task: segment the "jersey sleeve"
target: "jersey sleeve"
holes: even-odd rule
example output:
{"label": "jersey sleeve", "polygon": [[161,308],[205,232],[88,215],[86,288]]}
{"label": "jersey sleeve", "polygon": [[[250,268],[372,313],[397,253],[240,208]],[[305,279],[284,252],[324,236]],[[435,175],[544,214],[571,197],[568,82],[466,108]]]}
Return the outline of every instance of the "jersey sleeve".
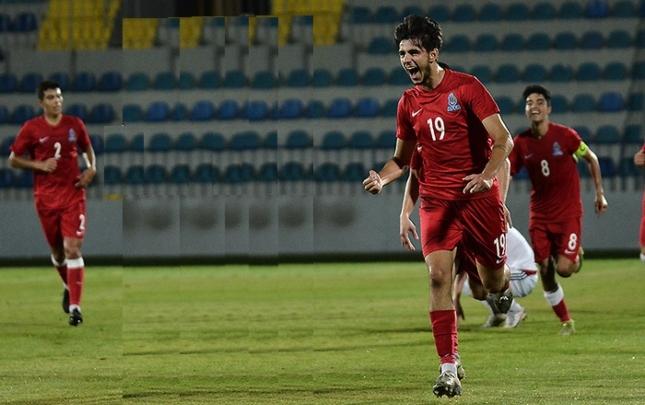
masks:
{"label": "jersey sleeve", "polygon": [[492,115],[500,112],[499,108],[492,96],[482,83],[474,76],[473,80],[465,87],[463,96],[469,108],[481,122],[486,118]]}
{"label": "jersey sleeve", "polygon": [[582,140],[579,134],[572,128],[568,128],[564,133],[564,138],[565,140],[564,145],[565,149],[568,153],[572,155],[576,153],[581,144]]}
{"label": "jersey sleeve", "polygon": [[25,123],[21,128],[13,143],[9,149],[17,156],[22,156],[28,153],[32,149],[34,142],[31,129],[31,125],[29,123]]}
{"label": "jersey sleeve", "polygon": [[78,136],[77,143],[84,152],[91,144],[90,138],[87,130],[85,125],[81,119],[76,118],[76,124],[78,128]]}
{"label": "jersey sleeve", "polygon": [[408,105],[407,99],[404,93],[399,100],[397,108],[397,120],[396,137],[403,140],[416,140],[416,135],[413,128],[411,121],[411,117]]}
{"label": "jersey sleeve", "polygon": [[519,141],[518,137],[515,137],[514,142],[514,146],[510,153],[508,157],[510,162],[510,173],[512,177],[521,170],[523,166],[523,162],[521,154],[519,148]]}

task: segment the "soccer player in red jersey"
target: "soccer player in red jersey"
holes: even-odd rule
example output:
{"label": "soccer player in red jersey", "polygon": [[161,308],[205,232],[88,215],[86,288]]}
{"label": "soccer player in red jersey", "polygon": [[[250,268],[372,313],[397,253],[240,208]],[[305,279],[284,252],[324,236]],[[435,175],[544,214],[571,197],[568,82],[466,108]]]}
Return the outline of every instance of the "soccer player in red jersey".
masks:
{"label": "soccer player in red jersey", "polygon": [[[645,191],[642,200],[642,212],[640,228],[640,258],[643,263],[645,263]],[[634,156],[634,162],[637,167],[645,167],[645,144]]]}
{"label": "soccer player in red jersey", "polygon": [[511,175],[516,174],[522,167],[526,167],[532,186],[530,198],[529,231],[536,261],[540,269],[545,297],[562,323],[561,334],[568,335],[575,333],[574,323],[565,304],[562,287],[556,282],[555,273],[567,278],[579,270],[581,265],[581,229],[582,209],[577,159],[582,158],[587,162],[594,183],[596,194],[594,204],[595,210],[599,215],[607,210],[607,201],[604,195],[601,173],[597,157],[573,129],[550,121],[549,116],[551,109],[549,91],[540,85],[530,85],[524,91],[525,113],[531,124],[531,128],[517,135],[514,140],[515,146],[509,158],[511,163]]}
{"label": "soccer player in red jersey", "polygon": [[504,206],[501,201],[495,176],[513,146],[511,137],[500,116],[498,107],[485,87],[473,76],[452,70],[438,61],[442,40],[441,29],[435,21],[427,17],[409,16],[395,29],[395,41],[398,46],[401,65],[409,75],[414,87],[405,91],[399,101],[397,113],[397,141],[393,158],[386,163],[379,173],[372,171],[363,182],[365,190],[374,194],[379,193],[383,187],[401,175],[401,168],[407,166],[415,148],[419,145],[424,173],[419,192],[421,203],[420,211],[422,248],[430,279],[430,318],[437,352],[440,358],[441,372],[433,388],[435,395],[455,396],[461,394],[461,385],[457,376],[458,358],[457,327],[456,313],[452,297],[453,267],[456,247],[461,242],[475,257],[484,288],[490,292],[489,300],[499,313],[507,313],[512,301],[508,280],[504,271],[506,256],[505,250],[506,226]]}
{"label": "soccer player in red jersey", "polygon": [[[38,92],[39,103],[43,110],[43,115],[29,120],[21,128],[12,146],[9,160],[12,167],[32,170],[34,174],[34,195],[35,205],[42,227],[51,250],[51,258],[65,286],[63,297],[63,310],[69,314],[69,324],[76,327],[83,322],[80,305],[84,274],[84,263],[81,254],[81,247],[86,228],[85,189],[92,181],[96,173],[95,155],[85,125],[79,118],[62,114],[63,98],[60,87],[56,82],[44,81],[39,85]],[[82,152],[87,166],[81,173],[78,163],[79,150]]]}

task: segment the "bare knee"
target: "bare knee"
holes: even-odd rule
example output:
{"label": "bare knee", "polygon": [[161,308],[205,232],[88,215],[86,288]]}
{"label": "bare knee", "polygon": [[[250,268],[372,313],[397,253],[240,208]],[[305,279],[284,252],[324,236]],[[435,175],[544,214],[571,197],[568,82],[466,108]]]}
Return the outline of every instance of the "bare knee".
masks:
{"label": "bare knee", "polygon": [[576,264],[574,263],[558,263],[557,267],[556,268],[557,273],[562,277],[566,278],[569,277],[575,272],[576,268]]}
{"label": "bare knee", "polygon": [[429,269],[430,271],[430,283],[432,288],[434,289],[449,288],[451,284],[452,274],[452,269],[436,266]]}
{"label": "bare knee", "polygon": [[64,243],[64,254],[65,258],[70,259],[76,259],[81,257],[81,248],[82,242],[77,239],[66,239]]}

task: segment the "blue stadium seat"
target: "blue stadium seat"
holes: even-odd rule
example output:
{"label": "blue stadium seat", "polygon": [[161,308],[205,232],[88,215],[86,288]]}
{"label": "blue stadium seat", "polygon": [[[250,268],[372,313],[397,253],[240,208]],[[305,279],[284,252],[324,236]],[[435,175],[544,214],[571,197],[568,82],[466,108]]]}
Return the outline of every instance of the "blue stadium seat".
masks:
{"label": "blue stadium seat", "polygon": [[568,82],[574,80],[574,72],[572,67],[568,65],[558,64],[552,66],[549,72],[548,77],[550,81],[557,82]]}
{"label": "blue stadium seat", "polygon": [[493,79],[493,73],[489,66],[487,65],[475,65],[471,70],[471,74],[472,74],[477,77],[480,81],[484,83],[488,83],[492,81]]}
{"label": "blue stadium seat", "polygon": [[488,2],[480,8],[478,17],[479,21],[486,22],[491,22],[498,21],[502,18],[503,14],[502,10],[500,6],[494,3]]}
{"label": "blue stadium seat", "polygon": [[220,180],[221,176],[219,168],[209,163],[203,163],[198,165],[192,177],[192,181],[199,183],[204,184],[214,183]]}
{"label": "blue stadium seat", "polygon": [[169,134],[165,133],[156,133],[151,136],[148,146],[147,151],[152,152],[161,152],[165,153],[170,151],[172,148],[173,142]]}
{"label": "blue stadium seat", "polygon": [[611,157],[600,156],[598,159],[601,172],[604,178],[612,178],[616,176],[617,172],[616,165]]}
{"label": "blue stadium seat", "polygon": [[636,35],[635,46],[639,48],[645,48],[645,29],[640,29]]}
{"label": "blue stadium seat", "polygon": [[362,163],[358,162],[347,163],[341,177],[344,181],[351,182],[359,183],[363,180],[368,172]]}
{"label": "blue stadium seat", "polygon": [[198,142],[196,136],[191,132],[182,132],[178,137],[174,143],[173,148],[175,151],[190,152],[196,150],[198,146]]}
{"label": "blue stadium seat", "polygon": [[443,47],[443,52],[467,52],[471,50],[471,45],[470,40],[467,35],[458,34],[453,36],[448,40],[445,43]]}
{"label": "blue stadium seat", "polygon": [[62,91],[64,92],[67,90],[71,89],[71,80],[69,74],[65,72],[57,72],[55,73],[54,73],[49,76],[49,80],[53,81],[59,84]]}
{"label": "blue stadium seat", "polygon": [[313,166],[311,163],[305,166],[300,162],[292,161],[284,164],[280,167],[278,175],[280,181],[303,181],[311,179],[313,176]]}
{"label": "blue stadium seat", "polygon": [[73,78],[72,83],[72,90],[79,92],[90,92],[95,90],[96,86],[96,78],[94,74],[89,72],[81,72],[76,74]]}
{"label": "blue stadium seat", "polygon": [[609,12],[609,8],[606,0],[588,0],[586,7],[586,16],[590,18],[603,18],[607,17]]}
{"label": "blue stadium seat", "polygon": [[384,130],[378,136],[375,141],[374,147],[378,149],[389,149],[393,150],[396,144],[396,136],[393,130]]}
{"label": "blue stadium seat", "polygon": [[168,177],[169,181],[175,184],[185,184],[190,183],[191,179],[190,167],[186,164],[180,164],[174,166],[171,171]]}
{"label": "blue stadium seat", "polygon": [[503,96],[496,98],[496,101],[500,110],[503,115],[509,114],[513,114],[515,109],[515,102],[509,97]]}
{"label": "blue stadium seat", "polygon": [[385,84],[387,80],[387,76],[385,71],[379,67],[371,67],[366,70],[362,77],[361,82],[364,86],[381,86]]}
{"label": "blue stadium seat", "polygon": [[645,61],[636,61],[632,66],[632,78],[635,80],[645,80]]}
{"label": "blue stadium seat", "polygon": [[516,82],[520,80],[520,73],[516,65],[509,64],[503,64],[498,67],[495,77],[495,81],[501,83],[509,83]]}
{"label": "blue stadium seat", "polygon": [[382,116],[387,117],[395,117],[397,113],[398,103],[398,99],[388,99],[383,105],[380,112]]}
{"label": "blue stadium seat", "polygon": [[174,90],[177,86],[177,80],[175,76],[172,72],[159,72],[155,77],[153,83],[153,88],[156,90]]}
{"label": "blue stadium seat", "polygon": [[561,95],[553,95],[551,100],[551,104],[553,113],[564,113],[568,111],[569,109],[567,98]]}
{"label": "blue stadium seat", "polygon": [[109,92],[120,91],[123,85],[123,81],[120,73],[115,71],[109,71],[102,74],[100,78],[97,85],[97,90],[102,91]]}
{"label": "blue stadium seat", "polygon": [[225,172],[223,178],[225,182],[230,183],[242,183],[249,182],[253,180],[255,176],[255,171],[253,166],[247,163],[243,163],[239,164],[232,164],[226,167]]}
{"label": "blue stadium seat", "polygon": [[522,3],[512,3],[506,8],[504,16],[506,20],[515,21],[524,21],[529,19],[530,12],[528,6]]}
{"label": "blue stadium seat", "polygon": [[539,2],[534,5],[531,10],[530,14],[530,18],[534,20],[551,20],[555,19],[558,13],[555,7],[551,3],[547,2]]}
{"label": "blue stadium seat", "polygon": [[150,86],[150,82],[149,77],[144,73],[140,72],[136,72],[131,74],[128,78],[125,86],[126,90],[131,91],[142,91],[147,90]]}
{"label": "blue stadium seat", "polygon": [[580,65],[576,74],[576,79],[579,81],[595,81],[601,79],[601,68],[596,63],[592,62],[587,62]]}
{"label": "blue stadium seat", "polygon": [[346,145],[346,140],[343,134],[339,131],[332,131],[325,134],[322,141],[320,148],[323,150],[338,150],[344,148]]}
{"label": "blue stadium seat", "polygon": [[213,152],[222,151],[226,148],[226,142],[224,138],[220,133],[212,132],[208,132],[203,134],[199,141],[198,146],[199,149]]}
{"label": "blue stadium seat", "polygon": [[248,100],[245,106],[244,116],[250,121],[259,121],[271,118],[272,111],[266,101],[260,100]]}
{"label": "blue stadium seat", "polygon": [[302,100],[298,99],[287,99],[282,102],[279,107],[277,114],[278,119],[294,119],[303,117],[305,112],[305,108]]}
{"label": "blue stadium seat", "polygon": [[588,112],[592,112],[596,110],[596,103],[594,97],[590,94],[582,93],[584,94],[577,94],[574,98],[571,104],[571,111],[579,113]]}
{"label": "blue stadium seat", "polygon": [[28,12],[23,12],[14,17],[13,24],[13,28],[15,32],[22,33],[31,32],[37,30],[37,19],[34,13]]}
{"label": "blue stadium seat", "polygon": [[306,114],[307,118],[321,118],[326,116],[326,109],[323,103],[319,100],[310,100],[306,108]]}
{"label": "blue stadium seat", "polygon": [[149,122],[159,122],[164,121],[168,119],[170,113],[170,109],[169,105],[165,102],[157,101],[150,104],[145,114],[145,120]]}
{"label": "blue stadium seat", "polygon": [[473,50],[480,52],[489,52],[496,51],[499,45],[497,38],[493,35],[488,33],[484,33],[477,36],[473,45]]}
{"label": "blue stadium seat", "polygon": [[13,181],[14,175],[12,170],[7,168],[0,168],[0,191],[1,189],[5,189],[12,188],[13,186]]}
{"label": "blue stadium seat", "polygon": [[272,130],[266,134],[261,146],[264,149],[270,149],[274,150],[277,149],[278,145],[277,132],[276,130]]}
{"label": "blue stadium seat", "polygon": [[577,48],[578,42],[576,37],[574,33],[569,31],[564,31],[566,32],[561,32],[556,35],[553,41],[553,45],[555,49],[560,50],[573,50]]}
{"label": "blue stadium seat", "polygon": [[504,36],[500,44],[500,49],[504,51],[512,52],[516,52],[520,51],[524,49],[524,39],[521,34],[515,33],[511,33]]}
{"label": "blue stadium seat", "polygon": [[593,138],[593,144],[616,144],[620,143],[621,137],[619,130],[615,126],[611,125],[603,125],[598,128],[594,137]]}
{"label": "blue stadium seat", "polygon": [[477,13],[475,9],[472,5],[468,4],[458,4],[455,8],[452,14],[452,20],[456,22],[474,22],[477,16]]}
{"label": "blue stadium seat", "polygon": [[373,148],[374,144],[374,141],[372,137],[371,133],[365,130],[360,130],[353,133],[352,134],[347,144],[348,147],[352,149],[359,149],[364,150]]}
{"label": "blue stadium seat", "polygon": [[625,127],[623,137],[622,139],[625,144],[632,144],[643,145],[643,134],[640,125],[634,124],[630,124]]}
{"label": "blue stadium seat", "polygon": [[341,179],[340,169],[337,164],[328,162],[320,165],[316,165],[314,172],[315,180],[318,182],[335,182]]}
{"label": "blue stadium seat", "polygon": [[390,71],[389,76],[388,83],[391,85],[403,86],[411,84],[409,76],[399,65]]}
{"label": "blue stadium seat", "polygon": [[233,70],[235,71],[230,71],[226,72],[224,78],[222,82],[222,87],[232,89],[245,87],[247,83],[246,77],[243,72],[238,70]]}
{"label": "blue stadium seat", "polygon": [[268,71],[260,71],[256,72],[251,82],[251,87],[257,89],[271,89],[276,87],[277,82],[276,78],[272,72]]}
{"label": "blue stadium seat", "polygon": [[333,81],[333,77],[330,71],[326,69],[319,68],[315,69],[313,74],[312,83],[313,87],[328,87],[332,85]]}
{"label": "blue stadium seat", "polygon": [[549,50],[551,47],[551,40],[548,34],[543,32],[538,32],[530,35],[525,44],[525,48],[528,50],[536,51]]}
{"label": "blue stadium seat", "polygon": [[65,108],[65,114],[72,115],[80,118],[84,121],[88,121],[88,112],[87,107],[83,104],[75,103],[70,105]]}
{"label": "blue stadium seat", "polygon": [[261,148],[261,139],[258,133],[254,131],[245,131],[234,134],[229,143],[228,148],[235,151],[246,150],[255,150]]}
{"label": "blue stadium seat", "polygon": [[635,166],[634,162],[632,157],[628,157],[620,159],[619,164],[617,170],[617,174],[622,177],[638,177],[642,176],[641,168]]}
{"label": "blue stadium seat", "polygon": [[375,12],[372,18],[372,22],[379,24],[390,24],[397,23],[399,17],[398,13],[394,7],[388,6],[380,6]]}
{"label": "blue stadium seat", "polygon": [[626,80],[629,76],[627,67],[623,63],[619,62],[612,62],[605,66],[602,73],[602,77],[604,80],[617,81],[621,81]]}
{"label": "blue stadium seat", "polygon": [[563,19],[568,20],[582,18],[584,14],[584,10],[582,8],[579,1],[569,1],[561,4],[558,16]]}
{"label": "blue stadium seat", "polygon": [[572,128],[578,133],[578,134],[584,142],[589,143],[590,143],[592,138],[591,133],[591,132],[588,127],[584,126],[576,126]]}
{"label": "blue stadium seat", "polygon": [[410,5],[405,7],[404,7],[399,17],[400,20],[403,20],[406,16],[411,15],[415,15],[422,16],[427,15],[425,11],[419,7],[415,5]]}
{"label": "blue stadium seat", "polygon": [[287,149],[304,149],[313,147],[313,140],[309,133],[303,130],[294,130],[288,134],[287,138],[286,138],[284,147]]}
{"label": "blue stadium seat", "polygon": [[8,32],[13,30],[12,22],[11,20],[11,16],[7,14],[3,13],[0,13],[0,33]]}
{"label": "blue stadium seat", "polygon": [[586,31],[582,36],[579,42],[579,47],[586,50],[594,50],[601,49],[605,44],[604,38],[601,32],[597,31]]}
{"label": "blue stadium seat", "polygon": [[215,115],[215,107],[210,100],[201,100],[194,104],[191,110],[190,115],[190,119],[194,121],[207,121],[213,119]]}
{"label": "blue stadium seat", "polygon": [[15,140],[15,136],[9,136],[4,138],[0,144],[0,154],[5,157],[8,157],[11,151],[10,148],[13,143]]}
{"label": "blue stadium seat", "polygon": [[643,98],[643,93],[630,93],[629,96],[627,103],[627,109],[630,111],[642,111],[645,103],[643,102],[644,96]]}
{"label": "blue stadium seat", "polygon": [[162,184],[167,180],[168,175],[164,166],[157,164],[152,164],[145,167],[144,178],[144,182],[147,184]]}
{"label": "blue stadium seat", "polygon": [[290,72],[287,78],[286,83],[287,87],[297,88],[306,87],[310,85],[310,76],[308,70],[304,69],[297,69]]}
{"label": "blue stadium seat", "polygon": [[0,105],[0,124],[6,124],[10,122],[10,113],[7,107],[3,105]]}
{"label": "blue stadium seat", "polygon": [[331,103],[328,110],[327,115],[328,118],[346,118],[350,116],[352,112],[352,106],[350,100],[347,98],[335,98]]}
{"label": "blue stadium seat", "polygon": [[113,133],[115,134],[110,134],[106,136],[104,148],[105,153],[122,153],[128,150],[128,144],[126,139],[124,135],[119,133]]}
{"label": "blue stadium seat", "polygon": [[274,162],[267,162],[262,164],[259,169],[257,175],[258,180],[264,182],[276,182],[278,179],[278,173],[277,164]]}
{"label": "blue stadium seat", "polygon": [[18,86],[18,81],[15,75],[11,74],[4,73],[0,75],[0,93],[11,93],[17,90]]}
{"label": "blue stadium seat", "polygon": [[384,55],[391,54],[394,50],[394,44],[392,40],[384,37],[374,37],[369,43],[367,49],[368,54],[380,55]]}
{"label": "blue stadium seat", "polygon": [[123,181],[123,175],[121,170],[119,166],[105,165],[103,172],[103,182],[107,185],[112,185],[121,184]]}
{"label": "blue stadium seat", "polygon": [[429,10],[428,15],[437,22],[442,23],[450,20],[451,15],[450,11],[448,7],[443,5],[433,5]]}
{"label": "blue stadium seat", "polygon": [[11,114],[10,119],[10,123],[14,124],[18,124],[22,125],[26,121],[32,118],[36,115],[36,111],[34,109],[31,105],[20,105],[15,107]]}
{"label": "blue stadium seat", "polygon": [[182,90],[191,90],[195,88],[196,86],[196,80],[194,75],[190,72],[181,72],[179,78],[178,84],[178,88]]}
{"label": "blue stadium seat", "polygon": [[375,117],[379,115],[380,111],[380,106],[377,99],[370,97],[366,97],[358,100],[354,112],[356,117]]}
{"label": "blue stadium seat", "polygon": [[540,64],[530,64],[526,66],[522,75],[522,80],[529,82],[537,83],[545,81],[548,75],[546,68]]}
{"label": "blue stadium seat", "polygon": [[205,89],[215,89],[219,88],[221,80],[219,73],[215,71],[207,71],[202,73],[199,79],[199,83],[198,84],[200,88]]}
{"label": "blue stadium seat", "polygon": [[372,15],[370,9],[366,7],[362,7],[358,6],[359,7],[349,7],[349,14],[351,22],[357,24],[369,23],[372,19]]}
{"label": "blue stadium seat", "polygon": [[17,91],[25,93],[33,93],[37,90],[38,86],[43,80],[43,75],[36,73],[26,73],[21,79],[18,85]]}
{"label": "blue stadium seat", "polygon": [[186,105],[180,102],[176,102],[169,114],[169,119],[173,121],[182,121],[190,119],[190,113]]}
{"label": "blue stadium seat", "polygon": [[237,118],[240,108],[236,100],[224,100],[220,105],[217,112],[217,119],[222,120],[231,120]]}
{"label": "blue stadium seat", "polygon": [[613,30],[609,35],[606,42],[607,47],[613,49],[617,49],[628,48],[632,46],[634,41],[630,33],[624,30]]}
{"label": "blue stadium seat", "polygon": [[140,185],[145,184],[145,168],[141,165],[133,165],[135,166],[130,166],[127,170],[125,174],[125,183],[132,185]]}
{"label": "blue stadium seat", "polygon": [[336,85],[346,87],[352,86],[356,86],[358,83],[358,73],[352,68],[344,68],[339,70],[336,81]]}
{"label": "blue stadium seat", "polygon": [[90,110],[88,118],[88,123],[98,123],[105,124],[114,121],[115,117],[115,113],[112,104],[102,103],[96,105]]}
{"label": "blue stadium seat", "polygon": [[128,147],[128,150],[132,152],[140,153],[144,153],[145,147],[145,142],[143,133],[137,133],[131,137]]}
{"label": "blue stadium seat", "polygon": [[97,135],[90,135],[90,139],[92,147],[96,155],[101,155],[104,151],[104,144],[103,139],[101,136]]}

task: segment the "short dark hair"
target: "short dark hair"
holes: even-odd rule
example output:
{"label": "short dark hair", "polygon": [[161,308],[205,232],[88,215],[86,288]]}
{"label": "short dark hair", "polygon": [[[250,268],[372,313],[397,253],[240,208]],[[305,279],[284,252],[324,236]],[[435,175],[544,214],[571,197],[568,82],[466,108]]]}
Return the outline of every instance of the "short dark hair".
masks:
{"label": "short dark hair", "polygon": [[42,82],[41,82],[38,87],[37,93],[39,100],[43,100],[45,91],[47,90],[54,89],[59,89],[60,87],[59,83],[50,80],[46,80]]}
{"label": "short dark hair", "polygon": [[525,101],[527,97],[531,94],[535,93],[543,95],[548,105],[552,104],[551,103],[551,95],[549,91],[544,87],[540,85],[534,84],[526,87],[523,92],[523,98]]}
{"label": "short dark hair", "polygon": [[414,40],[418,40],[424,49],[431,51],[436,48],[440,50],[443,42],[443,38],[441,28],[437,22],[429,17],[423,17],[416,15],[409,15],[404,18],[402,23],[395,28],[394,36],[395,44],[398,47],[401,41],[407,39]]}

